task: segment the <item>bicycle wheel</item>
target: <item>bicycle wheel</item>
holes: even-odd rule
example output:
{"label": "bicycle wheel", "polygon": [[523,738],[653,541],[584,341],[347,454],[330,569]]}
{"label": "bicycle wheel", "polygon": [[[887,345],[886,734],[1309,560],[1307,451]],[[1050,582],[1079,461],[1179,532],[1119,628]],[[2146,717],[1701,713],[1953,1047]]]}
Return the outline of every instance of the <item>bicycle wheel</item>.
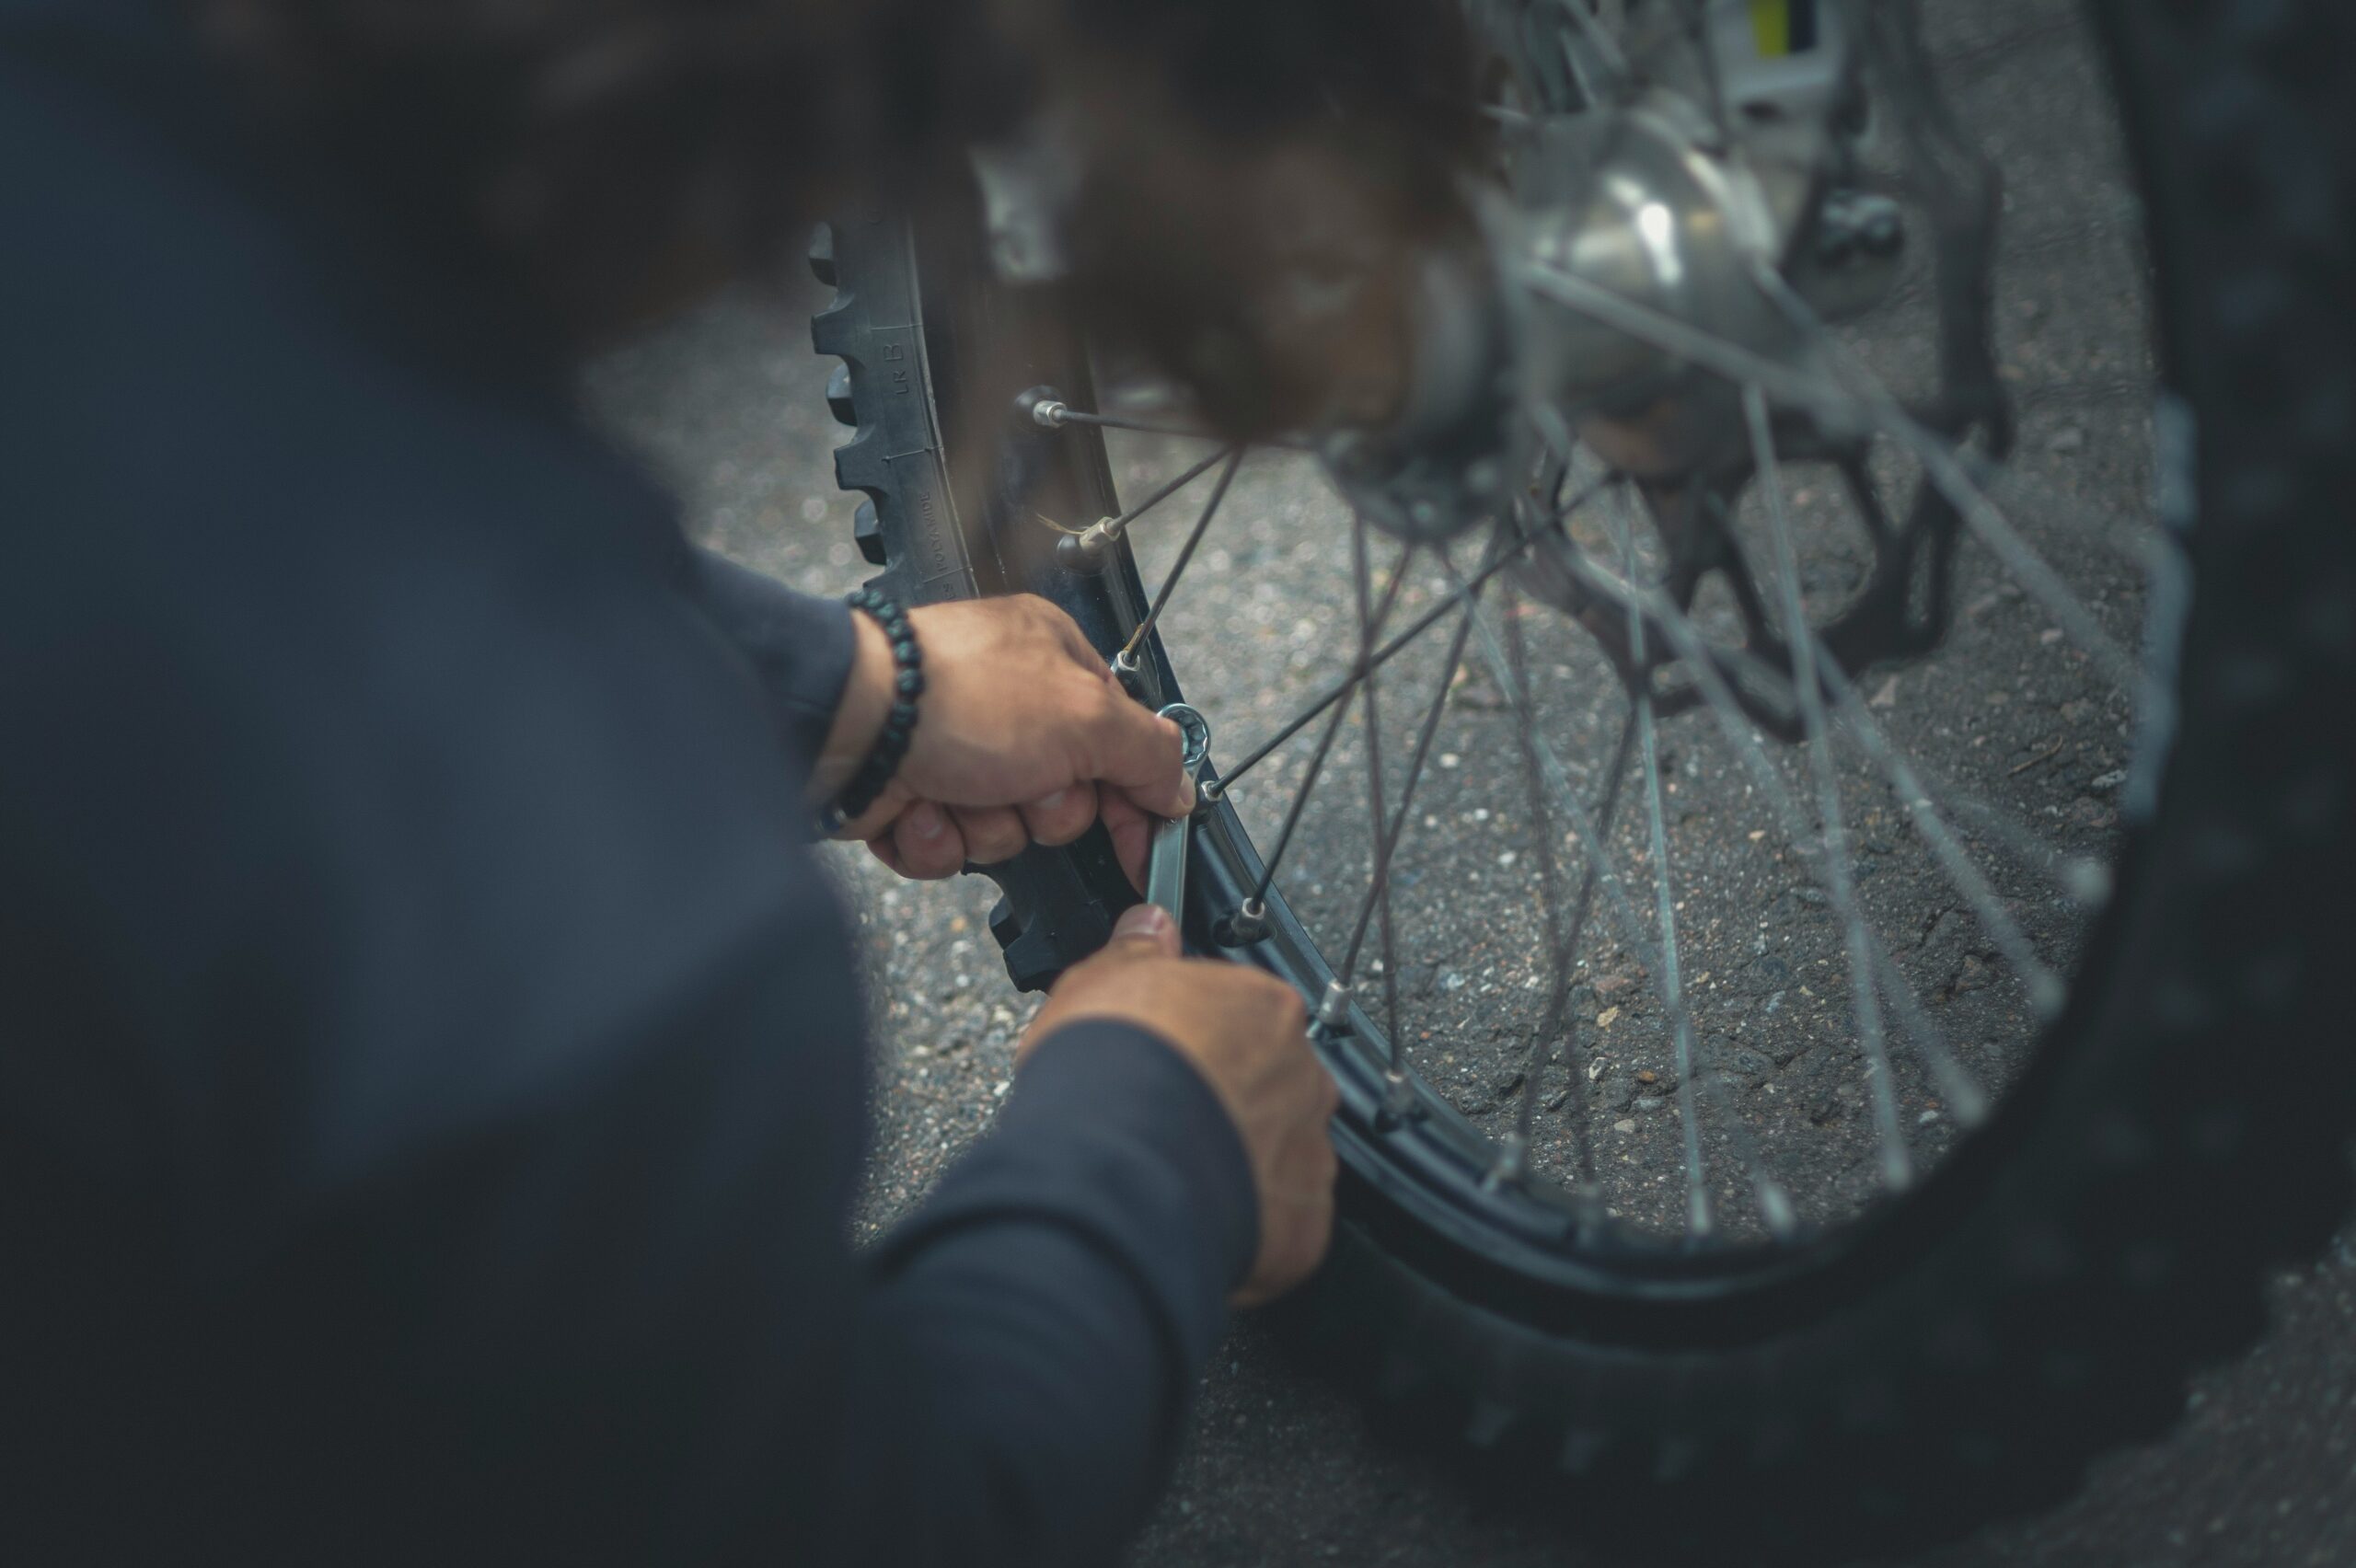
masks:
{"label": "bicycle wheel", "polygon": [[[2346,1208],[2351,1076],[2346,1013],[2317,961],[2341,940],[2356,594],[2339,499],[2355,359],[2336,293],[2350,237],[2327,111],[2350,41],[2342,12],[2320,4],[1939,7],[1548,4],[1472,7],[1499,185],[1555,221],[1507,225],[1519,336],[1560,339],[1543,392],[1500,399],[1489,430],[1252,455],[1193,436],[1184,402],[1103,389],[1067,293],[993,256],[983,202],[891,211],[824,230],[813,261],[839,292],[814,340],[839,357],[840,480],[864,492],[859,543],[909,601],[1031,590],[1063,604],[1153,703],[1186,696],[1213,721],[1220,790],[1198,822],[1189,941],[1284,974],[1317,1006],[1319,1043],[1343,1087],[1344,1218],[1330,1265],[1292,1310],[1319,1351],[1392,1412],[1587,1522],[1845,1544],[1948,1530],[2066,1491],[2091,1455],[2167,1423],[2190,1366],[2251,1336],[2268,1262],[2319,1240]],[[1801,222],[1738,294],[1620,285],[1582,266],[1613,178],[1631,247],[1685,245],[1680,175],[1814,115],[1843,138],[1838,177],[1805,184]],[[1026,989],[1096,947],[1133,894],[1099,839],[989,870],[1007,894],[992,924]],[[1773,73],[1845,35],[1859,100],[1830,105]],[[1565,391],[1563,362],[1608,369]]]}

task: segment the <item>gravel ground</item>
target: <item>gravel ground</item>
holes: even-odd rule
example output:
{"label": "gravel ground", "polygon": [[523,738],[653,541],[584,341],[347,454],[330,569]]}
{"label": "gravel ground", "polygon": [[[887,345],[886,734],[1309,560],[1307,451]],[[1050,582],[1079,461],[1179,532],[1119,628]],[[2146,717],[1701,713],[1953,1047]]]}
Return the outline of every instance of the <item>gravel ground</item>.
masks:
{"label": "gravel ground", "polygon": [[[2024,525],[2110,633],[2131,646],[2141,608],[2140,571],[2121,548],[2150,510],[2149,359],[2134,265],[2134,215],[2089,58],[2062,6],[2011,1],[1942,12],[1941,45],[1960,110],[2008,174],[1998,350],[2024,421],[2017,469]],[[1894,1123],[1918,1163],[1936,1159],[1956,1123],[1954,1099],[1917,1053],[1900,1051],[1882,1079],[1851,1029],[1839,925],[1714,727],[1695,714],[1662,725],[1661,800],[1699,1061],[1723,1066],[1725,1102],[1694,1099],[1714,1209],[1732,1229],[1750,1225],[1750,1180],[1766,1170],[1821,1216],[1876,1191]],[[1926,1564],[2340,1564],[2356,1558],[2356,1248],[2348,1244],[2278,1285],[2277,1328],[2257,1356],[2203,1379],[2186,1424],[2165,1446],[2108,1460],[2075,1505],[1917,1561]],[[1579,863],[1562,821],[1533,813],[1497,684],[1475,667],[1449,669],[1434,641],[1388,669],[1381,687],[1387,800],[1398,801],[1415,722],[1440,681],[1450,689],[1396,875],[1398,1024],[1421,1071],[1475,1124],[1502,1130],[1518,1109],[1530,1027],[1544,1000],[1538,834],[1565,867]],[[1177,1482],[1135,1556],[1138,1563],[1599,1563],[1565,1523],[1499,1506],[1373,1434],[1348,1396],[1306,1379],[1248,1322],[1213,1362]],[[676,479],[705,537],[806,589],[838,593],[864,573],[849,544],[851,501],[832,489],[824,363],[806,352],[808,298],[728,298],[608,359],[593,379],[602,407]],[[1965,553],[1957,633],[1938,662],[1866,681],[1875,715],[1909,753],[2073,854],[2099,854],[2117,827],[2130,710],[1981,551]],[[990,1119],[1031,1002],[1010,992],[984,920],[995,892],[983,881],[904,885],[853,851],[836,852],[870,952],[880,1130],[860,1234],[887,1226]],[[1180,674],[1232,757],[1331,672],[1353,636],[1347,530],[1322,482],[1297,459],[1253,458],[1165,627]],[[1674,1230],[1687,1208],[1679,1152],[1687,1086],[1650,980],[1622,943],[1603,899],[1577,976],[1583,1057],[1540,1078],[1539,1164],[1567,1176],[1588,1137],[1606,1200],[1632,1225]],[[1840,776],[1859,900],[1970,1078],[1999,1089],[2032,1036],[2025,986],[1861,762]],[[1331,951],[1355,915],[1369,867],[1363,721],[1351,721],[1305,820],[1285,887]],[[1537,698],[1573,777],[1600,795],[1623,705],[1591,648],[1548,610],[1523,617]],[[1871,554],[1822,474],[1788,475],[1805,589],[1819,616],[1855,589]],[[2044,875],[1987,856],[1974,859],[2045,961],[2065,967],[2085,917]],[[1891,305],[1850,334],[1856,351],[1900,385],[1920,366],[1926,292],[1910,273]],[[1236,797],[1263,846],[1303,771],[1309,747],[1296,743]],[[1650,917],[1652,888],[1639,773],[1614,836],[1632,903]],[[1186,459],[1170,442],[1122,438],[1112,455],[1131,494]],[[1146,581],[1157,582],[1183,524],[1138,528]],[[1411,568],[1402,616],[1447,588],[1428,560]],[[1726,1139],[1729,1105],[1762,1150],[1754,1168]],[[1616,549],[1608,512],[1581,524],[1591,548]],[[1812,783],[1797,755],[1773,759],[1803,799]],[[1703,624],[1723,633],[1731,609],[1704,596]]]}

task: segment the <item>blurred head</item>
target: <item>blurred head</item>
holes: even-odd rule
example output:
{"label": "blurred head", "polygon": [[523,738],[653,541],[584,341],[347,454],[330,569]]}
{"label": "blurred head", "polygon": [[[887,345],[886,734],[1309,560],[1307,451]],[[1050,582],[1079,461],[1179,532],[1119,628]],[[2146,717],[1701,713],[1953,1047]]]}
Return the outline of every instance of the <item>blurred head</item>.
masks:
{"label": "blurred head", "polygon": [[[987,120],[987,100],[1012,84],[976,66],[975,6],[949,0],[186,0],[203,39],[295,133],[321,140],[353,175],[419,218],[486,240],[572,329],[586,337],[613,331],[724,278],[765,267],[854,167],[884,167],[945,135],[947,126]],[[941,69],[951,60],[966,65],[952,82]]]}
{"label": "blurred head", "polygon": [[1334,282],[1452,205],[1439,149],[1463,137],[1467,102],[1454,5],[1420,0],[187,0],[206,40],[298,133],[320,140],[361,179],[420,217],[484,240],[581,340],[611,334],[729,277],[760,272],[856,181],[900,194],[960,164],[965,144],[1002,133],[1049,100],[1079,116],[1094,153],[1078,249],[1099,316],[1135,333],[1190,380],[1232,383],[1254,421],[1299,418],[1321,393],[1294,385],[1287,367],[1324,363],[1325,345],[1293,341],[1303,332],[1364,341],[1363,309],[1335,309]]}

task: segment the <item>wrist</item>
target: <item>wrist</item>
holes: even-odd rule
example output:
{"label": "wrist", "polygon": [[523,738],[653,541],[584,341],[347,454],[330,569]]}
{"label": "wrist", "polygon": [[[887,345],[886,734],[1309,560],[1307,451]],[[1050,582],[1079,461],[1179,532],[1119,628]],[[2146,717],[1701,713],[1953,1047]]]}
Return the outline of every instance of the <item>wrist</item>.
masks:
{"label": "wrist", "polygon": [[811,774],[803,803],[814,809],[836,799],[874,749],[894,704],[896,669],[892,645],[874,617],[854,610],[851,615],[855,651],[851,669],[824,744]]}

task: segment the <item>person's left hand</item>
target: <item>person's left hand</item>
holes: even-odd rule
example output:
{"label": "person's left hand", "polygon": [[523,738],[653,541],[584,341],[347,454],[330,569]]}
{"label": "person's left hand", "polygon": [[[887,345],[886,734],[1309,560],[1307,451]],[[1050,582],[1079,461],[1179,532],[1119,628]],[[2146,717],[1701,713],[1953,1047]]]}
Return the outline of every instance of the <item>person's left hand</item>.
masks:
{"label": "person's left hand", "polygon": [[[911,879],[945,879],[966,866],[1001,863],[1031,844],[1070,844],[1101,817],[1132,881],[1141,884],[1153,821],[1192,811],[1195,787],[1183,767],[1184,740],[1176,727],[1128,697],[1069,615],[1040,597],[1022,596],[925,605],[907,612],[924,657],[925,686],[908,755],[877,801],[837,836],[863,840],[883,862]],[[814,800],[831,799],[867,755],[889,709],[895,672],[888,642],[872,617],[854,612],[860,647],[844,700],[812,782]]]}

